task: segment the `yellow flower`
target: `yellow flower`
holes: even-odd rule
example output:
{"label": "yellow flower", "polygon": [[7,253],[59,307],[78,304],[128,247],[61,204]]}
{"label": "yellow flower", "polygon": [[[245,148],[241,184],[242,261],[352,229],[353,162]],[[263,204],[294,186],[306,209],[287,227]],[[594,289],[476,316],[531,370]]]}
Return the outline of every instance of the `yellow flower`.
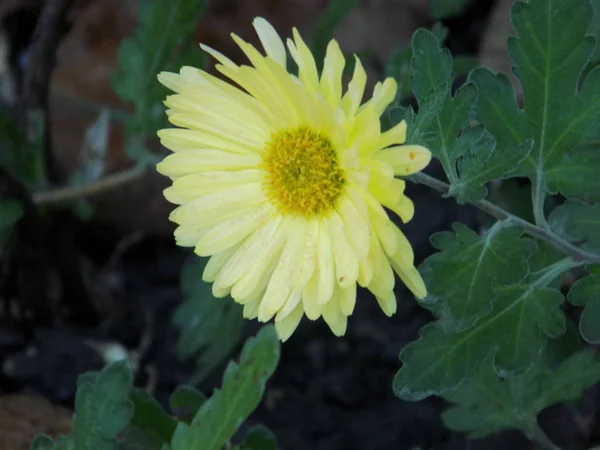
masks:
{"label": "yellow flower", "polygon": [[422,171],[432,156],[424,146],[404,145],[407,125],[404,121],[387,131],[380,132],[380,116],[396,96],[397,86],[392,78],[376,85],[371,99],[361,105],[367,74],[356,57],[353,77],[343,93],[342,76],[345,60],[335,39],[329,43],[320,77],[310,50],[295,29],[287,47],[298,68],[298,77],[288,72],[286,45],[271,25],[260,17],[253,23],[267,56],[235,35],[231,35],[253,65],[237,65],[222,54],[206,46],[201,47],[218,60],[217,69],[233,83],[226,82],[193,67],[183,67],[179,73],[160,73],[159,81],[174,92],[165,102],[170,123],[181,128],[158,131],[163,145],[174,152],[158,164],[158,171],[172,179],[172,186],[165,190],[166,199],[178,206],[169,218],[179,225],[174,234],[178,245],[195,247],[195,254],[211,257],[202,276],[218,298],[229,295],[243,306],[244,316],[266,322],[273,318],[281,340],[287,341],[305,314],[311,321],[322,317],[336,336],[343,335],[355,305],[357,284],[372,291],[385,315],[391,316],[396,310],[394,270],[418,299],[426,296],[426,288],[413,263],[413,251],[405,236],[390,220],[382,205],[397,214],[404,223],[413,218],[414,204],[404,195],[405,181],[394,177]]}

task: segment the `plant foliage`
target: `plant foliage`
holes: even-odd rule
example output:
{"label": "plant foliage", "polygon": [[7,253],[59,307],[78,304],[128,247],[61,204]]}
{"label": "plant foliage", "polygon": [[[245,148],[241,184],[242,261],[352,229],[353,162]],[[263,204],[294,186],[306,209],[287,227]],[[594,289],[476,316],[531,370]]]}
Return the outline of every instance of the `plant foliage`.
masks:
{"label": "plant foliage", "polygon": [[206,8],[206,0],[154,0],[139,2],[138,23],[134,35],[122,41],[117,55],[118,67],[112,76],[112,87],[123,100],[135,105],[135,111],[127,126],[127,151],[130,157],[141,164],[157,162],[156,157],[147,150],[144,140],[165,125],[165,120],[162,102],[167,92],[156,80],[156,74],[161,71],[178,71],[180,67],[191,62],[198,67],[203,66],[203,55],[188,43],[197,21]]}
{"label": "plant foliage", "polygon": [[[570,304],[583,308],[579,328],[585,342],[600,343],[600,280],[592,263],[599,261],[600,242],[597,237],[600,214],[595,201],[600,199],[599,177],[600,69],[593,66],[595,26],[591,27],[594,10],[588,0],[532,0],[515,2],[511,15],[516,37],[508,39],[508,51],[523,92],[523,107],[509,78],[483,67],[472,70],[466,82],[456,87],[451,56],[431,31],[418,30],[413,37],[410,77],[411,88],[418,102],[418,111],[408,107],[399,111],[408,124],[408,143],[426,145],[441,164],[449,182],[447,193],[461,203],[475,203],[500,219],[481,234],[457,223],[451,232],[436,233],[430,240],[438,252],[427,258],[419,268],[428,288],[428,295],[421,303],[437,319],[422,329],[418,340],[407,345],[400,354],[402,365],[393,382],[396,395],[407,400],[419,400],[432,395],[443,396],[457,405],[443,414],[446,426],[479,437],[508,428],[519,429],[532,439],[540,438],[536,418],[539,412],[552,404],[576,398],[587,387],[600,380],[599,364],[591,352],[575,351],[583,346],[581,339],[560,366],[554,367],[542,356],[548,346],[561,338],[570,324],[563,312],[564,296],[560,289],[562,276],[577,266],[592,272],[575,283],[568,294]],[[531,183],[531,203],[522,202],[523,219],[485,203],[489,182],[525,177]],[[545,201],[557,193],[569,198],[546,215],[554,202]]]}
{"label": "plant foliage", "polygon": [[[157,401],[146,391],[132,388],[132,374],[129,364],[124,361],[111,363],[98,373],[92,372],[83,374],[78,382],[72,431],[68,436],[60,437],[56,442],[44,435],[37,435],[30,446],[32,450],[193,450],[200,448],[219,450],[232,439],[239,426],[258,405],[263,395],[266,383],[278,364],[279,356],[279,341],[273,326],[266,326],[254,337],[249,339],[243,347],[239,365],[231,361],[225,373],[222,386],[208,399],[193,387],[184,385],[177,388],[171,397],[170,404],[174,414],[167,413]],[[275,437],[263,425],[258,425],[249,430],[243,441],[233,448],[243,450],[277,450]],[[183,410],[193,420],[179,417]]]}
{"label": "plant foliage", "polygon": [[206,258],[195,258],[193,262],[186,264],[182,270],[181,277],[181,288],[184,300],[175,312],[173,318],[174,325],[179,328],[180,333],[176,348],[176,352],[179,358],[184,359],[197,356],[197,371],[192,379],[197,382],[202,380],[229,356],[241,338],[243,320],[241,307],[230,299],[217,298],[212,295],[211,286],[202,280],[201,275],[207,262]]}

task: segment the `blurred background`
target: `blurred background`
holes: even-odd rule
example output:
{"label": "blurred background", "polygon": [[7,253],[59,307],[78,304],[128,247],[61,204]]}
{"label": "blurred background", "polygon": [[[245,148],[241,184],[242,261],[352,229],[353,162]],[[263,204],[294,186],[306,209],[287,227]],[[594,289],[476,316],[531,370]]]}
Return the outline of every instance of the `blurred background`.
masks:
{"label": "blurred background", "polygon": [[[473,66],[484,65],[511,75],[504,44],[511,31],[509,16],[512,0],[208,0],[188,17],[179,43],[176,19],[157,26],[141,0],[0,0],[0,389],[0,449],[27,449],[35,433],[59,434],[68,432],[78,374],[99,368],[112,359],[129,358],[136,370],[136,385],[144,387],[163,403],[176,386],[191,381],[207,394],[219,383],[226,360],[235,356],[245,336],[255,333],[260,324],[243,320],[234,302],[211,298],[209,288],[200,281],[203,262],[188,250],[175,247],[168,215],[172,208],[161,194],[169,181],[155,173],[152,165],[165,153],[153,136],[165,119],[154,74],[174,61],[155,47],[165,32],[174,46],[195,47],[197,42],[207,43],[238,62],[244,62],[230,35],[231,31],[257,44],[251,23],[255,16],[264,16],[286,37],[295,25],[321,56],[329,37],[335,37],[346,54],[358,53],[368,71],[370,86],[385,76],[394,76],[400,83],[399,103],[412,104],[409,88],[410,38],[418,27],[432,28],[453,54],[458,84]],[[282,361],[267,389],[265,400],[246,425],[261,421],[274,431],[283,450],[467,449],[528,449],[532,444],[518,434],[506,433],[471,443],[464,436],[445,430],[439,416],[445,405],[439,398],[411,404],[395,398],[391,386],[401,349],[431,317],[399,283],[397,289],[398,313],[388,320],[371,297],[362,291],[345,338],[335,338],[323,322],[303,321],[295,335],[282,347]],[[459,206],[422,186],[409,185],[407,189],[417,208],[414,220],[402,228],[415,248],[417,264],[432,252],[428,237],[460,220],[476,230],[484,223],[470,206]],[[542,418],[554,426],[555,440],[570,449],[581,448],[593,435],[597,407],[591,407],[589,415],[576,423],[558,407]],[[195,52],[180,59],[211,71],[213,62]],[[441,177],[443,172],[433,162],[426,172]]]}

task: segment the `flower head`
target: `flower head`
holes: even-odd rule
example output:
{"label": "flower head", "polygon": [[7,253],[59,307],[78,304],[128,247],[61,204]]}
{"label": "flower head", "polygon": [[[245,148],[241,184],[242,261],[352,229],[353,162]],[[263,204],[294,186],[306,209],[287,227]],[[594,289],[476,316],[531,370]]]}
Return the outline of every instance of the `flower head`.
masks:
{"label": "flower head", "polygon": [[396,96],[397,86],[392,78],[376,85],[371,99],[361,105],[367,75],[356,57],[354,73],[344,93],[341,85],[345,60],[335,39],[329,43],[320,76],[310,50],[295,29],[285,44],[298,68],[298,77],[287,72],[287,48],[271,24],[258,17],[253,23],[267,56],[232,34],[252,65],[237,65],[222,54],[206,46],[201,47],[218,60],[217,70],[232,82],[225,82],[197,68],[183,67],[179,74],[161,73],[158,80],[177,94],[166,97],[169,121],[180,128],[159,131],[162,144],[174,152],[158,164],[158,171],[172,179],[172,186],[165,190],[166,199],[178,205],[169,218],[179,225],[174,234],[179,245],[194,247],[198,256],[211,256],[203,275],[217,297],[230,296],[243,306],[245,317],[267,321],[273,318],[281,340],[287,340],[305,314],[311,321],[323,317],[335,335],[343,335],[355,305],[357,284],[370,290],[388,317],[396,311],[394,270],[418,299],[426,296],[426,288],[413,263],[413,251],[405,236],[391,221],[383,207],[395,212],[404,223],[413,217],[414,205],[404,194],[405,181],[395,178],[422,170],[430,161],[430,152],[421,146],[405,145],[406,125],[404,121],[385,132],[380,131],[380,116]]}

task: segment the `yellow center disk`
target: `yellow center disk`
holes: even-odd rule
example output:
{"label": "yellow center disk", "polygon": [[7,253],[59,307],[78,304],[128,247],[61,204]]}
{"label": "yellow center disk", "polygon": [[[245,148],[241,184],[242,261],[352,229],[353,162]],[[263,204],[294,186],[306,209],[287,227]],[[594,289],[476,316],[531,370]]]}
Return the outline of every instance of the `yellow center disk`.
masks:
{"label": "yellow center disk", "polygon": [[313,130],[305,126],[290,129],[286,129],[273,133],[265,149],[262,165],[266,173],[265,186],[266,193],[282,214],[291,214],[305,217],[324,216],[335,208],[336,201],[342,192],[345,181],[344,172],[338,161],[338,155],[330,140],[321,133]]}

